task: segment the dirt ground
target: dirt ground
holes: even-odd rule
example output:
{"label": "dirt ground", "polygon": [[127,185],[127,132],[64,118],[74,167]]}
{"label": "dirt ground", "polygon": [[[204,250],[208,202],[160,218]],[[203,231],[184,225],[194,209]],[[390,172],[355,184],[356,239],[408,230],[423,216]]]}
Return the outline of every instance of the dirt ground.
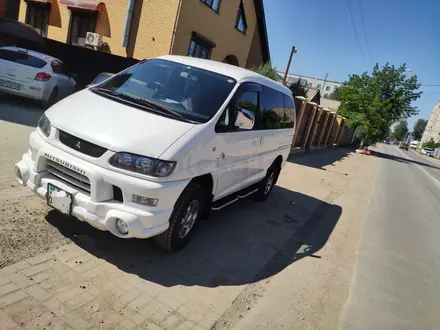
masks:
{"label": "dirt ground", "polygon": [[[199,224],[196,233],[187,248],[175,254],[164,253],[149,241],[119,239],[108,233],[99,231],[82,222],[63,216],[47,207],[44,201],[17,184],[14,177],[13,166],[27,148],[27,137],[35,126],[38,113],[27,111],[35,117],[33,121],[23,122],[21,118],[30,118],[13,111],[3,112],[0,108],[0,223],[4,226],[0,232],[0,287],[4,290],[11,290],[22,285],[32,285],[2,296],[0,291],[0,304],[9,304],[0,311],[0,322],[6,316],[10,322],[17,322],[23,304],[29,307],[28,317],[34,317],[34,310],[44,310],[52,318],[75,325],[81,321],[83,304],[104,304],[110,299],[115,306],[124,306],[124,317],[118,311],[96,312],[87,320],[91,325],[107,321],[111,314],[120,328],[135,320],[140,328],[169,329],[169,323],[195,329],[229,328],[234,329],[313,329],[336,328],[351,277],[358,234],[362,225],[362,205],[368,202],[369,186],[374,178],[373,159],[342,148],[330,149],[294,156],[288,161],[270,198],[266,203],[256,203],[250,200],[241,201],[221,211],[213,213],[210,220]],[[67,290],[63,301],[59,302],[56,290]],[[150,315],[154,308],[159,308],[162,314]],[[58,306],[68,309],[69,313],[59,311]],[[109,287],[115,283],[122,283],[118,288]],[[130,307],[139,303],[139,311]],[[83,292],[85,286],[95,288]],[[40,302],[41,294],[48,302]],[[79,288],[83,294],[76,298]],[[10,299],[19,299],[14,304]]]}
{"label": "dirt ground", "polygon": [[2,225],[0,232],[0,268],[59,247],[71,241],[64,236],[53,226],[44,219],[50,209],[44,203],[40,198],[33,196],[31,197],[20,197],[16,199],[10,199],[0,200],[0,222]]}
{"label": "dirt ground", "polygon": [[333,162],[332,155],[341,155],[339,151],[324,151],[322,155],[318,153],[297,157],[296,164],[305,166],[300,168],[301,178],[296,184],[297,191],[306,193],[324,201],[315,210],[297,233],[266,265],[262,271],[266,273],[266,277],[258,282],[248,285],[216,323],[215,329],[247,329],[251,330],[266,329],[337,329],[340,315],[347,297],[355,263],[356,249],[362,229],[364,216],[370,201],[380,163],[379,158],[351,153]]}

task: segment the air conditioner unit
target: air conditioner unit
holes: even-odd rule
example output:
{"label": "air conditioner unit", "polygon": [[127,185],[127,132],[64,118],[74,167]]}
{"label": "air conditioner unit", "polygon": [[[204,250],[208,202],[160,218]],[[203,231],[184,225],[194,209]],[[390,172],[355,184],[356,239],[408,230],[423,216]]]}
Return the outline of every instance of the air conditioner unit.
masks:
{"label": "air conditioner unit", "polygon": [[97,47],[100,47],[102,43],[102,37],[100,34],[89,32],[87,32],[86,39],[86,44],[89,45]]}

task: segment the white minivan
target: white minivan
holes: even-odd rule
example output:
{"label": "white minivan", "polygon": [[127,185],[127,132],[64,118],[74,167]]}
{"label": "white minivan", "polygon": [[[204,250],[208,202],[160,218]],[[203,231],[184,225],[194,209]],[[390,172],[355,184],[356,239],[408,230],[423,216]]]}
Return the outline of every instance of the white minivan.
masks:
{"label": "white minivan", "polygon": [[75,94],[59,102],[46,111],[40,120],[37,129],[30,135],[29,150],[16,165],[15,170],[18,181],[46,200],[48,205],[67,215],[73,216],[101,230],[107,230],[121,238],[153,238],[162,248],[172,251],[180,249],[188,242],[195,224],[211,210],[218,210],[238,200],[251,195],[258,201],[264,201],[270,193],[289,154],[295,127],[296,114],[291,91],[281,84],[248,70],[218,62],[181,56],[164,56],[142,62],[100,83]]}

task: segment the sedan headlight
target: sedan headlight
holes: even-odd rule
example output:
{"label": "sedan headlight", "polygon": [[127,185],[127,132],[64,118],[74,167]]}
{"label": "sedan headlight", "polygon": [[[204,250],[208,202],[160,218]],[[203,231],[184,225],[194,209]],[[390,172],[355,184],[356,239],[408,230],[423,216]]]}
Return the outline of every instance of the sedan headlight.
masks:
{"label": "sedan headlight", "polygon": [[141,156],[133,154],[122,152],[124,153],[116,153],[110,160],[110,164],[115,167],[126,170],[146,175],[158,177],[165,177],[170,175],[173,171],[176,165],[176,162],[169,161],[165,161],[148,157]]}
{"label": "sedan headlight", "polygon": [[49,137],[51,130],[51,124],[49,120],[46,116],[47,115],[43,114],[38,123],[38,126],[42,133],[47,137]]}

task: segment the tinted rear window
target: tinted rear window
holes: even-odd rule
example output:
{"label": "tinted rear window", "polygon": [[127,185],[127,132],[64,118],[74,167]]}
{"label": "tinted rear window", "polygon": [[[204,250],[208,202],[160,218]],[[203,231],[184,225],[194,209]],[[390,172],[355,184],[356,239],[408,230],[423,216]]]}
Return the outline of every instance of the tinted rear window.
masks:
{"label": "tinted rear window", "polygon": [[268,87],[262,86],[263,93],[262,94],[262,118],[261,129],[267,130],[270,129],[278,129],[291,128],[294,126],[295,114],[295,110],[293,100],[292,98],[278,91]]}
{"label": "tinted rear window", "polygon": [[23,53],[16,51],[10,50],[0,49],[0,59],[16,63],[35,68],[43,68],[47,63],[43,60],[34,56],[29,55],[25,53]]}

